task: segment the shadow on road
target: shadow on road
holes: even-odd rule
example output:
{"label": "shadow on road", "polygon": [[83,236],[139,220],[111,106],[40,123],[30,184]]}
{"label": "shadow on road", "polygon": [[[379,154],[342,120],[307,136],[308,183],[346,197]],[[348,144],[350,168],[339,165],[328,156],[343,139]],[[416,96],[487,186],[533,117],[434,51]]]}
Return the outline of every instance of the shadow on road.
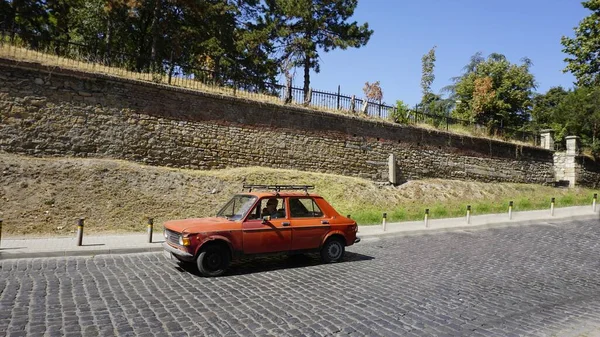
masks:
{"label": "shadow on road", "polygon": [[[299,254],[299,255],[259,257],[258,258],[246,259],[232,263],[224,277],[230,276],[250,274],[277,270],[299,268],[309,267],[323,264],[320,259],[318,254]],[[361,254],[350,252],[346,252],[343,260],[337,263],[350,263],[371,260],[375,258]],[[175,268],[181,272],[187,272],[197,276],[201,277],[195,265],[191,263],[180,263]]]}

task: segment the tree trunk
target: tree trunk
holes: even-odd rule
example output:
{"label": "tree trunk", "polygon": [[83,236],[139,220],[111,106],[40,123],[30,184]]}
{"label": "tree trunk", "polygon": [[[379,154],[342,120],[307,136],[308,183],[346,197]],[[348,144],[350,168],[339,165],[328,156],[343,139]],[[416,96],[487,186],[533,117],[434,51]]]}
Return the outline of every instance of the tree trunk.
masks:
{"label": "tree trunk", "polygon": [[112,29],[112,25],[111,20],[110,13],[107,13],[107,24],[105,41],[106,47],[106,55],[105,64],[110,65],[111,63],[111,41],[112,35],[111,37]]}
{"label": "tree trunk", "polygon": [[155,4],[153,17],[152,30],[152,36],[151,57],[153,70],[157,70],[158,61],[157,58],[157,48],[159,31],[158,26],[159,28],[159,19],[161,4],[161,0],[155,0]]}
{"label": "tree trunk", "polygon": [[303,89],[304,95],[304,103],[305,105],[309,105],[311,101],[311,97],[309,96],[313,96],[309,93],[310,89],[310,58],[308,54],[309,53],[305,53],[304,66],[304,85]]}

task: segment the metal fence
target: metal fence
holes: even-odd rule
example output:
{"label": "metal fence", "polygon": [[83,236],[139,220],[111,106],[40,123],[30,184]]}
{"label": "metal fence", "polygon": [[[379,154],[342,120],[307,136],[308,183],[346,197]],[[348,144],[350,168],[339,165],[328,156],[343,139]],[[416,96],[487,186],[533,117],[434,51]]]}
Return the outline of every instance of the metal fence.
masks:
{"label": "metal fence", "polygon": [[[157,64],[147,57],[124,52],[114,48],[110,50],[100,41],[86,44],[69,41],[46,40],[44,46],[20,40],[17,34],[0,30],[0,46],[12,48],[13,56],[27,58],[32,56],[45,62],[60,66],[93,67],[101,66],[103,69],[95,69],[118,75],[195,89],[211,89],[240,96],[309,106],[322,109],[340,111],[350,114],[366,116],[374,118],[389,119],[397,115],[397,107],[378,102],[367,102],[363,99],[341,94],[339,85],[337,92],[310,90],[310,101],[306,102],[304,89],[294,87],[289,88],[274,82],[264,81],[254,78],[252,74],[245,73],[242,66],[235,65],[221,68],[219,72],[179,63],[175,60],[163,61]],[[446,114],[432,114],[416,107],[407,112],[407,116],[402,116],[398,122],[413,124],[426,124],[442,130],[455,131],[461,127],[463,131],[474,135],[493,136],[503,139],[517,140],[537,145],[539,135],[530,132],[501,127],[490,128],[464,120],[453,118]]]}

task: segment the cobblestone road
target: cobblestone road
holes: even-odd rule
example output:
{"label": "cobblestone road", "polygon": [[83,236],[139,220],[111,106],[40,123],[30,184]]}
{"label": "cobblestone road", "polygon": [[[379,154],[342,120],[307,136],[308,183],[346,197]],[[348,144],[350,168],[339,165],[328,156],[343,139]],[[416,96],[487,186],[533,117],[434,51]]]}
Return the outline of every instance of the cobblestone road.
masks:
{"label": "cobblestone road", "polygon": [[589,336],[600,335],[600,222],[590,221],[394,238],[364,241],[350,249],[345,262],[331,265],[320,265],[315,258],[269,258],[235,265],[228,276],[217,278],[203,278],[171,264],[160,254],[10,260],[0,261],[0,335],[17,336],[219,336],[397,336]]}

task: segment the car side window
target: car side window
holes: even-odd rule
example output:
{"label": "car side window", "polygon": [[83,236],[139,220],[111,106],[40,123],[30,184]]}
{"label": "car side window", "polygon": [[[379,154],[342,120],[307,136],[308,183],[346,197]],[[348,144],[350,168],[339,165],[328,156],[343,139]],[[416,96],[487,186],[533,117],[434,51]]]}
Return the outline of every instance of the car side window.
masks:
{"label": "car side window", "polygon": [[290,198],[289,200],[291,217],[296,218],[320,217],[324,216],[321,210],[312,198]]}
{"label": "car side window", "polygon": [[270,197],[272,198],[264,198],[259,201],[250,213],[248,218],[249,220],[256,219],[261,219],[265,216],[269,216],[273,219],[286,218],[285,203],[283,198]]}

